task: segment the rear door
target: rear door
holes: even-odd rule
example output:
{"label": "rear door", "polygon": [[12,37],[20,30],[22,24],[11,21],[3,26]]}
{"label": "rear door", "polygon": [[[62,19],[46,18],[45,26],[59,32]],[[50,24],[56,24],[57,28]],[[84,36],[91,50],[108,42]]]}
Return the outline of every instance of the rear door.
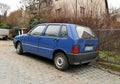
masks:
{"label": "rear door", "polygon": [[84,52],[82,53],[87,52],[92,52],[96,51],[96,49],[98,45],[98,40],[93,32],[90,28],[79,26],[77,26],[76,29],[78,35],[79,41],[78,39],[78,43],[80,46],[80,52]]}
{"label": "rear door", "polygon": [[45,32],[44,31],[44,35],[40,37],[40,41],[39,44],[40,42],[39,49],[39,53],[42,57],[43,56],[47,58],[51,58],[50,59],[52,58],[52,54],[57,45],[59,41],[59,36],[58,38],[61,26],[57,24],[53,25],[52,23],[52,25],[48,25]]}

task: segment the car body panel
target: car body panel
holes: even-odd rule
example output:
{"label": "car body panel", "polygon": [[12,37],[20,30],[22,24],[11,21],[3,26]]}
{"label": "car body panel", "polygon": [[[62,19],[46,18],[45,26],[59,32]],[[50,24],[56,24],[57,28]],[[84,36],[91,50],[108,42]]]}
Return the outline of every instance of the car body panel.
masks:
{"label": "car body panel", "polygon": [[[60,50],[64,52],[67,56],[67,58],[71,60],[71,58],[75,57],[75,56],[80,59],[82,59],[78,56],[81,56],[81,57],[85,59],[83,55],[82,57],[81,55],[88,53],[87,55],[92,52],[96,52],[96,54],[94,54],[93,58],[96,58],[98,55],[96,51],[96,47],[98,46],[98,41],[97,37],[96,39],[83,39],[83,38],[81,39],[79,38],[76,30],[76,26],[75,24],[61,23],[47,23],[43,24],[40,24],[37,26],[44,25],[46,26],[42,32],[42,33],[38,35],[40,36],[35,36],[28,34],[30,33],[22,35],[18,36],[17,35],[14,39],[14,44],[16,49],[16,45],[18,41],[22,43],[23,51],[26,52],[32,53],[37,55],[42,56],[49,59],[53,59],[53,55],[56,50]],[[44,35],[46,30],[46,28],[50,25],[60,25],[61,27],[59,31],[58,37],[54,37],[46,36]],[[62,26],[66,26],[68,34],[68,37],[64,38],[65,37],[61,38],[60,35],[60,34],[62,27]],[[80,54],[79,52],[77,57],[75,53],[73,56],[72,50],[72,46],[75,45],[79,45],[80,47]],[[90,57],[89,57],[85,55],[88,58],[92,58]],[[33,30],[32,28],[31,32]],[[86,62],[88,60],[87,58]],[[75,64],[73,63],[72,63],[70,64]],[[90,48],[92,47],[93,49]],[[92,53],[91,55],[93,55]],[[87,49],[89,50],[86,50]]]}

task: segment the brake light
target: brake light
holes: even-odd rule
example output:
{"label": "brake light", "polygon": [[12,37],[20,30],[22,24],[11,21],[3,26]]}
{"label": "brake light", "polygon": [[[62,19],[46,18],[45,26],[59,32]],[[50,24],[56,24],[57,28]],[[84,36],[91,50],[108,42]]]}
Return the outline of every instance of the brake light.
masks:
{"label": "brake light", "polygon": [[99,51],[99,46],[97,44],[96,51]]}
{"label": "brake light", "polygon": [[80,53],[80,46],[78,45],[73,45],[72,48],[72,53],[76,54]]}

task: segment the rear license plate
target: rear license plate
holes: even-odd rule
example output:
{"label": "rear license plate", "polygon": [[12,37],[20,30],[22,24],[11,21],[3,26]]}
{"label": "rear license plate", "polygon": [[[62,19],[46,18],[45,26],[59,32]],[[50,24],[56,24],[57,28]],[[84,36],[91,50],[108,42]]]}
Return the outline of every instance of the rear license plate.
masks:
{"label": "rear license plate", "polygon": [[93,46],[86,46],[85,49],[85,51],[92,51],[93,50]]}

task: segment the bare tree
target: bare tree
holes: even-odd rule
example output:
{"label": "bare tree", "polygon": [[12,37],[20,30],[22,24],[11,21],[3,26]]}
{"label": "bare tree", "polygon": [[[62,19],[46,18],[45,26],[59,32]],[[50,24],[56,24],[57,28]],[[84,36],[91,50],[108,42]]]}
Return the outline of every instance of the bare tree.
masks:
{"label": "bare tree", "polygon": [[40,13],[40,12],[43,7],[43,6],[47,6],[46,7],[51,5],[51,4],[53,0],[21,0],[20,2],[23,6],[24,8],[28,8],[30,12],[35,11],[38,13]]}
{"label": "bare tree", "polygon": [[0,4],[0,11],[1,15],[5,15],[6,16],[8,11],[10,8],[8,5],[1,3]]}
{"label": "bare tree", "polygon": [[[19,9],[15,11],[10,13],[10,15],[8,17],[8,23],[13,26],[24,25],[24,26],[28,26],[29,22],[29,17],[28,13],[24,10],[23,9]],[[14,18],[14,19],[13,20],[13,18]]]}
{"label": "bare tree", "polygon": [[23,8],[27,8],[26,7],[31,5],[32,3],[33,5],[34,0],[21,0],[20,3],[21,3]]}

